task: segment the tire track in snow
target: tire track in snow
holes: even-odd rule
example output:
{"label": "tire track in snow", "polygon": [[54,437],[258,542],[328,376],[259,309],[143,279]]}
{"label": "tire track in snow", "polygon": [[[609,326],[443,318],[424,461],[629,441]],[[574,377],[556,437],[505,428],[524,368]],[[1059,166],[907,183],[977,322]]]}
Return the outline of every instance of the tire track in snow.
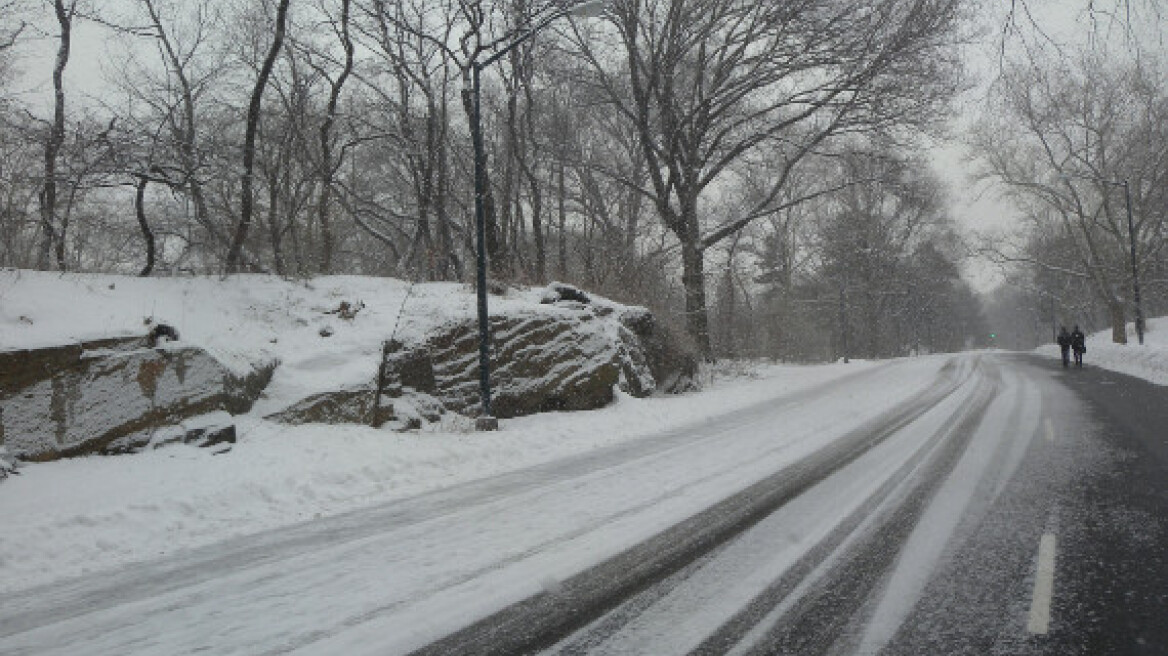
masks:
{"label": "tire track in snow", "polygon": [[6,595],[0,619],[0,638],[80,617],[116,605],[126,605],[200,585],[212,575],[219,578],[308,554],[336,549],[394,529],[432,520],[530,492],[545,483],[586,476],[619,463],[633,462],[720,439],[727,433],[770,420],[776,410],[793,407],[828,393],[838,394],[854,387],[863,388],[871,379],[891,370],[887,363],[861,371],[844,379],[828,381],[721,416],[677,427],[662,434],[555,461],[316,520],[273,529],[198,548],[150,562],[130,564],[93,575],[38,586]]}
{"label": "tire track in snow", "polygon": [[957,390],[970,374],[970,370],[951,361],[942,369],[943,380],[835,441],[801,461],[783,469],[727,499],[591,569],[564,581],[559,592],[540,594],[513,605],[414,652],[413,656],[424,656],[463,653],[511,655],[537,652],[553,645],[639,594],[736,538],[795,497],[853,461],[929,411]]}
{"label": "tire track in snow", "polygon": [[978,398],[961,414],[935,450],[916,470],[921,476],[909,476],[877,504],[877,508],[791,592],[790,598],[781,600],[772,613],[758,624],[731,653],[754,656],[784,654],[850,653],[839,644],[856,618],[866,616],[864,610],[880,587],[883,578],[880,574],[893,566],[921,517],[930,506],[934,495],[961,460],[995,396],[993,379],[997,371],[991,370]]}

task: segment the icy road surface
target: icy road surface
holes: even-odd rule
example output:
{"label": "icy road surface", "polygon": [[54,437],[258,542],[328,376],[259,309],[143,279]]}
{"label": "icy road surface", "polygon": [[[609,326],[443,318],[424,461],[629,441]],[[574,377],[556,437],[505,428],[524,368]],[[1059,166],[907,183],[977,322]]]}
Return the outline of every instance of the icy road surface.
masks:
{"label": "icy road surface", "polygon": [[[1059,494],[1111,456],[1096,442],[1070,392],[1052,374],[1004,357],[967,355],[896,361],[668,432],[379,506],[211,545],[176,556],[8,594],[0,600],[0,654],[512,654],[542,650],[565,654],[803,653],[955,653],[954,644],[973,653],[1030,653],[1058,623],[1060,524],[1079,510],[1058,505]],[[958,598],[975,616],[929,613]],[[924,636],[904,632],[909,627],[935,627]],[[978,598],[996,610],[981,614]],[[939,634],[957,641],[930,643]]]}

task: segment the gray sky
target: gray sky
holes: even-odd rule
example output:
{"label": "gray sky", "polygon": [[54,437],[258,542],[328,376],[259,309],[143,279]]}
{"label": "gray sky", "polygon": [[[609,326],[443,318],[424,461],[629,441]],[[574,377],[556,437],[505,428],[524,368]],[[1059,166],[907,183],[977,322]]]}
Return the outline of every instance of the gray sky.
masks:
{"label": "gray sky", "polygon": [[[958,224],[967,232],[1009,231],[1018,225],[1021,217],[1015,205],[992,183],[974,181],[976,165],[969,161],[969,151],[959,142],[963,129],[974,121],[980,108],[985,106],[986,93],[1001,64],[1003,28],[1007,23],[1009,11],[1013,6],[1019,33],[1005,35],[1005,52],[1017,52],[1026,38],[1047,48],[1059,47],[1071,49],[1089,44],[1113,49],[1123,56],[1129,36],[1138,40],[1142,48],[1164,52],[1162,31],[1155,0],[1065,0],[985,0],[984,25],[986,32],[981,42],[968,48],[966,58],[970,73],[978,83],[956,102],[959,113],[953,128],[954,140],[935,144],[930,153],[933,168],[949,184],[952,196],[951,212]],[[966,266],[966,277],[981,291],[988,291],[1002,281],[998,269],[983,262],[971,261]],[[1134,33],[1126,33],[1130,15]],[[1094,14],[1087,10],[1094,5]]]}

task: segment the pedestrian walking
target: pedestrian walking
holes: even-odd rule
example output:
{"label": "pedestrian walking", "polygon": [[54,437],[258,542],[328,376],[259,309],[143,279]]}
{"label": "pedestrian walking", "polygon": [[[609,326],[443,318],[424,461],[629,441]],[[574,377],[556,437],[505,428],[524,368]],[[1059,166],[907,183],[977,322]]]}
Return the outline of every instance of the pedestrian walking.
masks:
{"label": "pedestrian walking", "polygon": [[1074,354],[1075,365],[1080,368],[1082,367],[1083,354],[1086,352],[1085,339],[1085,335],[1076,324],[1070,335],[1071,339],[1071,347]]}
{"label": "pedestrian walking", "polygon": [[1061,326],[1060,331],[1057,337],[1057,342],[1060,348],[1062,363],[1065,369],[1069,366],[1070,359],[1071,335],[1067,330],[1065,326]]}

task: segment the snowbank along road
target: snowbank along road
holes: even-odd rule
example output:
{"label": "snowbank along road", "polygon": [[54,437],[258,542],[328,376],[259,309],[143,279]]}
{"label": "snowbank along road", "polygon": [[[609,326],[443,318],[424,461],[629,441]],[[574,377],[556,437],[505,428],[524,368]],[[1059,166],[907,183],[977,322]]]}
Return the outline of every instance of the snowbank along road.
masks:
{"label": "snowbank along road", "polygon": [[[1127,624],[1118,638],[1088,606],[1097,598],[1080,556],[1108,560],[1084,544],[1154,540],[1164,529],[1151,507],[1125,516],[1125,526],[1086,530],[1084,518],[1099,516],[1099,498],[1082,492],[1113,475],[1132,449],[1106,441],[1107,425],[1064,382],[1086,385],[1093,372],[1060,372],[1003,356],[966,355],[898,361],[649,438],[359,511],[204,547],[167,559],[22,591],[0,600],[0,654],[522,654],[1086,653],[1110,639],[1156,651],[1168,647],[1154,622]],[[1140,590],[1147,604],[1162,603],[1154,591]]]}

